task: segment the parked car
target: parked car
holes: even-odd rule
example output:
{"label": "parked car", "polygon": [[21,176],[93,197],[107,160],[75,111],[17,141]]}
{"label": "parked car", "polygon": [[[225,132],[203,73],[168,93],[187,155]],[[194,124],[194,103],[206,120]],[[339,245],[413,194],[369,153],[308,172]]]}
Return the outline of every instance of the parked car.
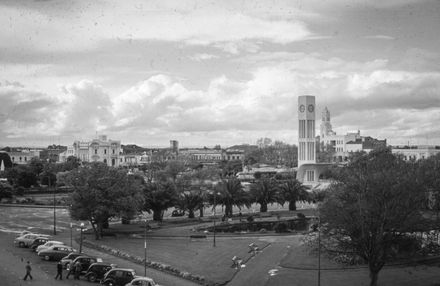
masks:
{"label": "parked car", "polygon": [[113,268],[106,273],[100,283],[103,285],[110,286],[110,285],[115,286],[123,286],[128,283],[132,281],[135,278],[137,278],[135,271],[133,269],[117,268]]}
{"label": "parked car", "polygon": [[45,243],[46,244],[41,245],[36,248],[36,252],[37,252],[47,249],[52,246],[55,245],[64,245],[64,243],[60,241],[58,241],[50,240]]}
{"label": "parked car", "polygon": [[84,277],[90,282],[95,282],[99,281],[103,278],[105,273],[106,273],[111,269],[115,267],[116,266],[108,263],[101,262],[97,262],[92,264],[91,264],[87,270]]}
{"label": "parked car", "polygon": [[35,251],[37,247],[44,244],[48,241],[49,241],[49,238],[45,237],[38,237],[30,244],[29,248],[30,248]]}
{"label": "parked car", "polygon": [[160,285],[155,283],[152,278],[146,277],[139,277],[135,278],[130,282],[124,285],[127,286],[160,286]]}
{"label": "parked car", "polygon": [[29,247],[33,242],[36,238],[41,237],[46,237],[50,238],[51,237],[46,235],[40,234],[31,233],[18,237],[14,239],[14,245],[21,247]]}
{"label": "parked car", "polygon": [[[83,255],[75,258],[72,262],[67,264],[65,268],[69,271],[71,267],[77,263],[78,261],[81,265],[81,273],[85,273],[91,264],[98,262],[98,260],[97,258]],[[102,263],[102,260],[101,261]]]}
{"label": "parked car", "polygon": [[33,232],[26,230],[24,230],[22,231],[15,236],[18,237],[22,236],[26,234],[30,234]]}
{"label": "parked car", "polygon": [[177,210],[177,209],[173,211],[172,212],[171,216],[174,217],[178,217],[183,216],[185,215],[185,211],[183,210]]}
{"label": "parked car", "polygon": [[51,260],[58,261],[69,254],[69,253],[77,251],[75,249],[69,246],[63,245],[54,245],[47,249],[42,251],[38,252],[38,256],[42,257],[43,259],[48,261]]}
{"label": "parked car", "polygon": [[73,253],[70,253],[66,256],[61,259],[60,261],[64,269],[68,268],[67,267],[67,264],[71,263],[74,259],[80,256],[84,255],[84,254],[76,252],[71,252]]}

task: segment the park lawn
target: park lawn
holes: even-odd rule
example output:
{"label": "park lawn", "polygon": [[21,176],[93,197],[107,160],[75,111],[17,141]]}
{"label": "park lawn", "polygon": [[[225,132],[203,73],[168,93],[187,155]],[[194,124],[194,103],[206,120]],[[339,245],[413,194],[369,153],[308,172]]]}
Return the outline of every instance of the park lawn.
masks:
{"label": "park lawn", "polygon": [[[147,237],[147,260],[164,263],[183,271],[198,275],[204,276],[207,280],[219,283],[229,281],[233,276],[236,270],[231,267],[232,263],[232,257],[237,256],[246,260],[252,255],[248,253],[248,245],[254,241],[261,247],[267,246],[268,242],[257,241],[253,238],[221,237],[217,237],[216,242],[216,247],[213,247],[213,241],[211,236],[206,239],[192,239],[180,237],[169,237],[165,238],[153,237]],[[99,243],[122,250],[130,254],[142,257],[144,256],[144,238],[119,237],[117,238],[105,238]]]}
{"label": "park lawn", "polygon": [[[378,286],[423,286],[438,285],[440,282],[440,272],[438,267],[434,266],[410,266],[406,267],[385,267],[379,274]],[[370,282],[368,268],[361,268],[359,269],[331,270],[325,270],[321,271],[321,281],[320,285],[325,286],[354,286],[368,286]],[[317,285],[318,279],[317,270],[301,270],[284,268],[280,270],[278,274],[269,278],[266,286],[271,286],[288,285],[292,286]]]}

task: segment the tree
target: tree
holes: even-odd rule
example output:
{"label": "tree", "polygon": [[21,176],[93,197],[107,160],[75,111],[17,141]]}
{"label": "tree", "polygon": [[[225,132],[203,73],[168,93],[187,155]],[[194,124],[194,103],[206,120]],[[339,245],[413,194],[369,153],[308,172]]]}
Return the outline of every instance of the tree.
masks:
{"label": "tree", "polygon": [[37,175],[29,166],[25,165],[18,165],[6,171],[6,176],[9,182],[14,186],[22,187],[27,188],[37,185]]}
{"label": "tree", "polygon": [[13,190],[11,186],[8,183],[0,182],[0,203],[3,198],[9,198],[9,199],[13,197]]}
{"label": "tree", "polygon": [[250,197],[252,201],[254,201],[260,205],[260,212],[267,212],[268,206],[269,203],[273,203],[278,201],[277,187],[274,179],[268,178],[262,178],[257,181],[251,185],[250,193]]}
{"label": "tree", "polygon": [[427,194],[427,208],[434,211],[437,220],[439,219],[440,209],[440,178],[438,174],[440,173],[440,154],[421,160],[418,162],[419,166],[419,172],[418,176],[423,182],[424,189]]}
{"label": "tree", "polygon": [[415,176],[416,172],[416,164],[408,163],[393,155],[389,149],[372,150],[370,154],[362,156],[351,162],[339,172],[338,176],[320,210],[321,220],[326,226],[326,233],[338,240],[340,244],[350,248],[368,263],[370,274],[370,286],[377,285],[378,275],[384,264],[392,258],[392,246],[407,232],[411,232],[418,229],[422,220],[420,210],[425,197],[420,182]]}
{"label": "tree", "polygon": [[143,188],[144,202],[143,210],[147,211],[149,213],[153,212],[153,221],[162,221],[163,217],[164,211],[173,206],[177,204],[177,194],[175,185],[171,182],[165,182],[147,182]]}
{"label": "tree", "polygon": [[142,182],[139,177],[127,175],[126,171],[110,167],[103,163],[96,162],[87,166],[72,170],[66,179],[69,185],[73,186],[73,192],[71,195],[71,201],[70,214],[73,219],[80,220],[88,220],[91,224],[95,234],[96,239],[101,239],[104,225],[110,217],[126,216],[140,210],[143,202],[141,191]]}
{"label": "tree", "polygon": [[199,209],[203,204],[204,198],[203,194],[201,190],[191,190],[189,191],[185,191],[179,194],[178,202],[179,208],[183,210],[188,211],[188,218],[194,218],[195,216],[194,214],[195,210]]}
{"label": "tree", "polygon": [[164,171],[168,178],[171,178],[173,182],[176,182],[177,178],[178,175],[185,170],[185,167],[183,162],[177,161],[168,161]]}
{"label": "tree", "polygon": [[0,152],[0,166],[2,161],[3,162],[5,170],[10,168],[14,165],[13,164],[9,155],[7,154],[9,153],[4,152]]}
{"label": "tree", "polygon": [[[225,206],[225,215],[231,218],[232,214],[232,209],[234,205],[240,208],[243,206],[245,206],[249,208],[251,204],[249,200],[248,195],[243,189],[243,187],[238,179],[234,178],[228,178],[230,179],[225,179],[220,182],[216,187],[216,192],[220,195],[214,194],[216,197],[216,204],[220,204]],[[214,208],[215,206],[213,202]]]}
{"label": "tree", "polygon": [[288,179],[280,182],[279,187],[280,192],[279,201],[283,206],[285,202],[289,202],[289,211],[296,211],[296,201],[309,201],[310,197],[306,187],[302,183],[295,179]]}

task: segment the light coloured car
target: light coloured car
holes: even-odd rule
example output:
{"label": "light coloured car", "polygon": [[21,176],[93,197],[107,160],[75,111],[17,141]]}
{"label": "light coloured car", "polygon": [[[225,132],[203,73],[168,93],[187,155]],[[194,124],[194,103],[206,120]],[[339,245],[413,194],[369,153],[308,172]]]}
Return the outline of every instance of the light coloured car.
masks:
{"label": "light coloured car", "polygon": [[64,243],[60,241],[56,241],[50,240],[43,244],[38,246],[36,249],[37,254],[40,251],[47,249],[52,246],[55,245],[63,245]]}
{"label": "light coloured car", "polygon": [[124,285],[127,286],[160,286],[160,285],[155,283],[153,279],[148,277],[136,277],[130,282]]}
{"label": "light coloured car", "polygon": [[41,237],[48,237],[47,235],[41,234],[29,233],[31,234],[26,234],[22,236],[18,237],[14,239],[14,245],[21,247],[29,247],[33,242],[36,238]]}

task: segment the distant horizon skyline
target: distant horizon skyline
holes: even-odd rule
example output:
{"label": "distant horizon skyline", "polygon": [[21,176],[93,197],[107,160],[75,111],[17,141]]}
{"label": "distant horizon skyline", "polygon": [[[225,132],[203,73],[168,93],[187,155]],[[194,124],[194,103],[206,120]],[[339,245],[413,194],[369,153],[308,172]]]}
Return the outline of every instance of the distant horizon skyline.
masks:
{"label": "distant horizon skyline", "polygon": [[406,143],[440,145],[440,36],[440,0],[339,0],[277,1],[255,0],[234,1],[172,0],[97,0],[70,1],[58,0],[2,0],[0,4],[0,104],[0,145],[46,146],[55,143],[70,144],[76,139],[89,140],[97,132],[122,141],[153,146],[166,146],[171,139],[177,139],[182,146],[225,146],[244,143],[252,144],[259,138],[270,138],[297,145],[297,96],[312,95],[316,96],[317,122],[325,105],[331,111],[333,128],[339,135],[358,129],[363,135],[386,140],[389,145],[402,145]]}

